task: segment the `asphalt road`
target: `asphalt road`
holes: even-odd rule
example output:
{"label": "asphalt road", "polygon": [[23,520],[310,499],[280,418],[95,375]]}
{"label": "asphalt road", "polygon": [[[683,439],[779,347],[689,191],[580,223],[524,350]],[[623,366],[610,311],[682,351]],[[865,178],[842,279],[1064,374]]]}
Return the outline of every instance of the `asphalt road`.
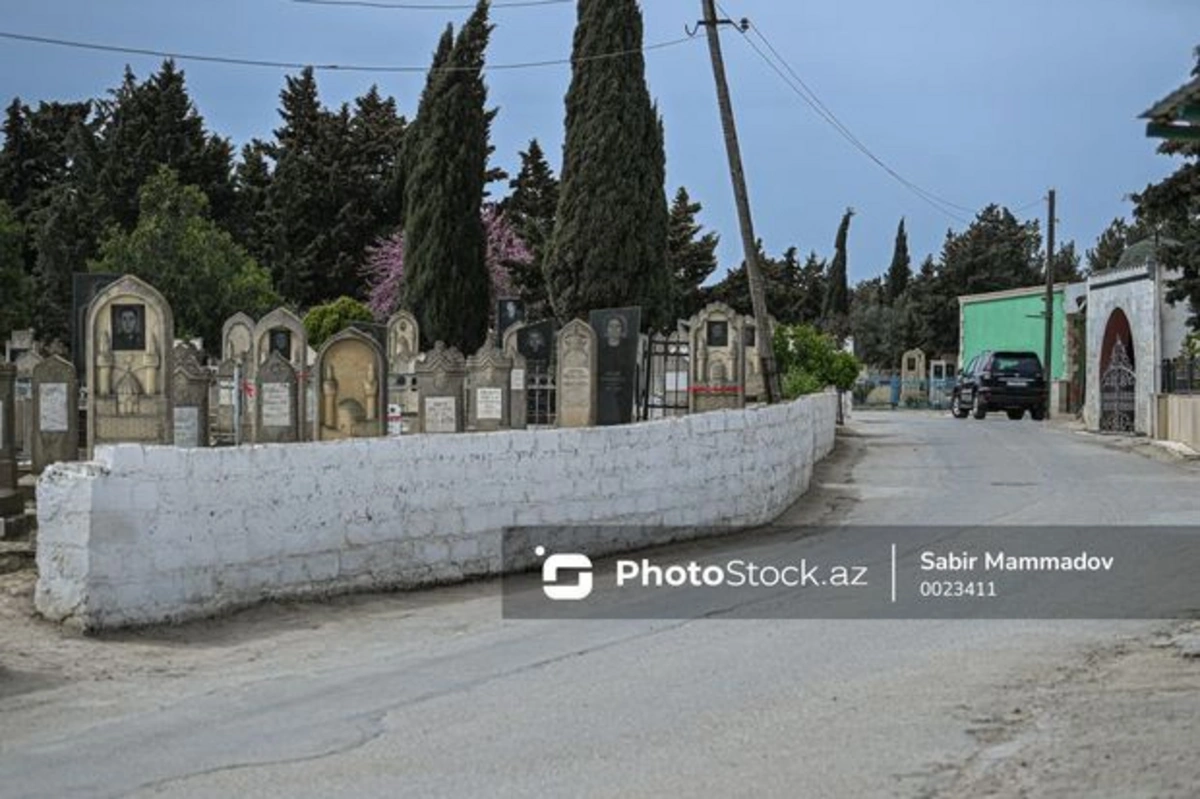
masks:
{"label": "asphalt road", "polygon": [[[0,795],[7,797],[133,796],[449,796],[757,796],[804,797],[934,796],[951,792],[960,773],[994,742],[997,706],[1019,715],[1030,691],[1069,677],[1091,653],[1149,633],[1159,623],[1099,621],[866,621],[736,620],[502,621],[497,586],[490,583],[426,592],[257,609],[230,619],[100,639],[77,639],[33,622],[4,637],[0,658],[16,681],[0,691]],[[813,491],[782,518],[781,524],[1008,525],[1036,524],[1157,525],[1200,523],[1195,470],[1117,450],[1065,429],[1001,418],[979,422],[923,413],[858,413],[835,455],[819,468]]]}

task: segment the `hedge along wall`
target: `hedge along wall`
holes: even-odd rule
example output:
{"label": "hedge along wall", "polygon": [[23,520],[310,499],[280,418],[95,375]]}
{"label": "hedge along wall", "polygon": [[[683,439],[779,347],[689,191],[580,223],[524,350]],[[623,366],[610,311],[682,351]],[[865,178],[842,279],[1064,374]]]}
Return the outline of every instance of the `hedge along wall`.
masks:
{"label": "hedge along wall", "polygon": [[[618,427],[376,438],[340,442],[197,449],[131,445],[98,447],[93,462],[59,464],[47,470],[38,483],[37,609],[46,617],[89,630],[174,621],[210,615],[271,598],[291,598],[360,590],[414,587],[497,574],[501,568],[500,533],[506,526],[638,524],[637,539],[617,543],[633,549],[683,537],[679,527],[760,525],[772,520],[807,490],[814,464],[834,447],[837,396],[828,392],[765,408],[721,411]],[[662,526],[661,541],[645,525]]]}

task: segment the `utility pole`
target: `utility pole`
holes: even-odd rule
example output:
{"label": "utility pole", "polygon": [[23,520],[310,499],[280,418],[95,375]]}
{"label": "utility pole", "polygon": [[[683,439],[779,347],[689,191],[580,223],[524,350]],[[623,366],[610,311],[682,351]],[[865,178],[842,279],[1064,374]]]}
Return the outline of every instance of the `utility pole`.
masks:
{"label": "utility pole", "polygon": [[1044,353],[1045,399],[1046,419],[1050,415],[1052,393],[1051,389],[1053,372],[1052,366],[1053,321],[1054,317],[1053,306],[1055,233],[1056,219],[1056,192],[1052,187],[1048,194],[1048,209],[1047,242],[1045,273],[1045,326]]}
{"label": "utility pole", "polygon": [[763,373],[768,404],[782,400],[781,382],[776,366],[770,332],[763,279],[757,257],[757,249],[740,151],[721,49],[718,28],[719,24],[734,24],[729,20],[717,20],[714,0],[702,0],[704,18],[702,22],[706,29],[731,176],[737,208],[756,329],[756,346]]}

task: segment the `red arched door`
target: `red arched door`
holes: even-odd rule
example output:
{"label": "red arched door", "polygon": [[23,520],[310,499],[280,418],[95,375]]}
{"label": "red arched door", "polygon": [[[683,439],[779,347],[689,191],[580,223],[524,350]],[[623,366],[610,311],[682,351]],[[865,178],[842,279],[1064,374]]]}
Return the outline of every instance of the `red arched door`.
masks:
{"label": "red arched door", "polygon": [[1132,433],[1135,429],[1136,403],[1136,378],[1131,328],[1126,314],[1119,308],[1112,312],[1106,325],[1101,351],[1100,364],[1100,430],[1109,432]]}

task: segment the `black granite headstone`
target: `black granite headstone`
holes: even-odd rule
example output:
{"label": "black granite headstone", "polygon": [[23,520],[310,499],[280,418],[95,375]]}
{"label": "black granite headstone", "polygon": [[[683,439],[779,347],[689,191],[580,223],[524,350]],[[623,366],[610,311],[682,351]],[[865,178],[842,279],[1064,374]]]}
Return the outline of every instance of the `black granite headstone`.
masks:
{"label": "black granite headstone", "polygon": [[517,333],[517,350],[526,360],[530,368],[536,363],[547,367],[552,360],[554,348],[554,324],[550,319],[520,328]]}
{"label": "black granite headstone", "polygon": [[597,425],[629,424],[633,419],[633,403],[636,377],[641,311],[639,307],[596,310],[590,313],[590,324],[597,335],[598,349],[597,366],[598,370]]}
{"label": "black granite headstone", "polygon": [[525,301],[515,298],[502,298],[497,301],[496,319],[497,341],[502,341],[505,331],[514,325],[525,321]]}

